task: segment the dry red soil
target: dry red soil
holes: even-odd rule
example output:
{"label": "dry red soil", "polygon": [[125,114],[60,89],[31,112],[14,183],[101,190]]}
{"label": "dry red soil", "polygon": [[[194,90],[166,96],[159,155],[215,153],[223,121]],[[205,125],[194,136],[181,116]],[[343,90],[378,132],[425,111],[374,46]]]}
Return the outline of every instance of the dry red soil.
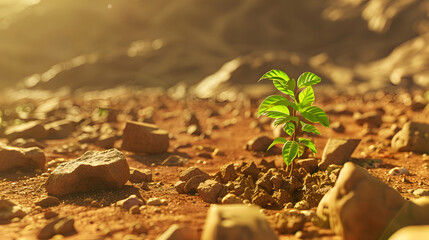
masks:
{"label": "dry red soil", "polygon": [[[175,100],[163,94],[152,94],[144,93],[136,95],[130,93],[108,99],[108,108],[120,110],[121,114],[118,121],[110,124],[119,129],[141,109],[150,106],[155,108],[154,121],[159,127],[169,131],[172,136],[168,153],[157,155],[142,155],[120,149],[120,138],[114,145],[125,154],[130,167],[152,170],[154,183],[149,184],[149,190],[142,190],[139,185],[128,182],[125,186],[117,190],[106,190],[75,194],[60,198],[61,205],[44,209],[35,206],[35,201],[47,195],[44,184],[54,167],[48,167],[44,173],[13,171],[0,173],[0,198],[11,200],[24,207],[32,208],[31,212],[23,219],[6,224],[0,225],[0,239],[35,239],[39,230],[50,221],[44,218],[44,212],[51,210],[62,216],[74,217],[77,233],[63,239],[154,239],[171,225],[177,223],[194,228],[201,234],[203,229],[207,211],[210,205],[197,196],[178,194],[173,186],[179,179],[179,172],[193,165],[210,174],[216,173],[222,165],[230,163],[253,162],[259,163],[260,159],[275,160],[277,166],[282,167],[282,157],[278,155],[266,155],[245,150],[244,147],[251,138],[261,135],[273,136],[269,120],[262,117],[258,120],[254,114],[261,99],[248,99],[232,102],[221,102],[195,99]],[[429,170],[428,172],[429,159],[426,155],[404,152],[395,153],[391,151],[390,140],[380,139],[377,134],[378,129],[369,130],[354,121],[352,114],[357,111],[364,112],[381,108],[385,110],[383,127],[388,127],[395,122],[401,127],[407,120],[429,123],[429,110],[413,111],[411,107],[413,94],[405,92],[393,94],[385,94],[380,92],[363,96],[320,96],[314,104],[327,111],[331,122],[340,121],[345,127],[345,132],[341,133],[318,126],[323,135],[313,138],[319,150],[316,157],[320,158],[328,137],[357,138],[363,139],[352,156],[352,161],[361,164],[370,159],[381,159],[383,164],[367,170],[372,174],[399,191],[404,198],[409,199],[415,198],[410,190],[428,187]],[[139,194],[145,199],[152,197],[165,198],[169,203],[165,206],[148,206],[138,214],[131,214],[113,204],[117,201],[125,198],[132,194]],[[67,160],[75,159],[87,150],[103,150],[92,144],[88,144],[87,148],[63,154],[57,153],[54,149],[70,143],[79,144],[74,136],[66,139],[44,141],[48,145],[44,150],[48,166],[50,161],[60,158]],[[202,130],[210,136],[205,138],[187,134],[184,130],[184,110],[195,112],[202,126]],[[333,231],[313,226],[311,222],[307,222],[303,230],[303,238],[314,239],[340,239]],[[80,95],[67,97],[61,101],[71,101],[82,110],[82,117],[90,119],[90,115],[95,108],[106,101],[97,100],[85,101]],[[188,155],[189,161],[183,166],[177,167],[157,165],[170,154]],[[198,156],[199,151],[195,146],[208,145],[219,149],[223,154],[206,159]],[[148,234],[140,236],[132,235],[130,227],[137,223],[143,223],[148,229]],[[397,166],[406,167],[411,174],[404,176],[389,176],[387,171]],[[275,214],[280,211],[267,209],[263,211],[274,229]],[[88,204],[88,197],[107,206],[93,207]],[[27,101],[2,105],[11,109]],[[295,235],[280,235],[279,239],[296,239]],[[347,111],[328,111],[343,105]],[[251,127],[255,121],[260,122],[262,127]],[[218,112],[217,116],[209,117],[210,112]],[[214,124],[220,127],[212,130]]]}

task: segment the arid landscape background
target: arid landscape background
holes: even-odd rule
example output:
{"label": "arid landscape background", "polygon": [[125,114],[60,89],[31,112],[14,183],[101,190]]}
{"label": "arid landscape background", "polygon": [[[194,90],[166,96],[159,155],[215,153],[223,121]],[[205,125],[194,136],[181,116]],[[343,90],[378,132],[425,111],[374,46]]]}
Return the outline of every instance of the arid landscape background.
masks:
{"label": "arid landscape background", "polygon": [[[417,239],[429,233],[429,147],[429,0],[215,0],[211,1],[191,0],[0,0],[0,239],[204,239],[237,239],[236,234],[247,239],[331,239],[408,239],[401,236]],[[257,117],[258,106],[267,95],[280,94],[269,81],[257,80],[270,69],[280,69],[296,80],[302,72],[312,71],[323,79],[315,88],[316,104],[327,113],[330,121],[329,129],[315,123],[322,135],[302,133],[317,145],[317,154],[306,153],[297,161],[291,178],[285,168],[280,145],[265,151],[275,137],[284,136],[268,116]]]}

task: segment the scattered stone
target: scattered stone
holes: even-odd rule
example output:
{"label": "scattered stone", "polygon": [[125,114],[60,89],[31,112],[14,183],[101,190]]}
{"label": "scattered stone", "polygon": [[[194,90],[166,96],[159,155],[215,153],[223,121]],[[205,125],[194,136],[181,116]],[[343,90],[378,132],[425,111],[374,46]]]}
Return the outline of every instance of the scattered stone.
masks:
{"label": "scattered stone", "polygon": [[267,149],[273,141],[273,139],[269,137],[265,136],[258,136],[254,138],[250,140],[249,140],[246,146],[246,149],[250,151],[262,152],[266,152],[267,150]]}
{"label": "scattered stone", "polygon": [[338,121],[335,121],[330,124],[330,128],[334,131],[339,133],[343,133],[345,130],[345,128],[342,123]]}
{"label": "scattered stone", "polygon": [[409,151],[429,154],[429,147],[428,149],[429,142],[429,124],[413,122],[406,122],[404,126],[393,138],[391,142],[392,150],[395,151]]}
{"label": "scattered stone", "polygon": [[201,183],[207,180],[208,178],[208,176],[204,175],[197,175],[192,177],[186,182],[186,183],[184,187],[184,192],[187,194],[192,194],[197,192],[197,188],[199,185]]}
{"label": "scattered stone", "polygon": [[184,187],[186,184],[186,182],[184,181],[180,181],[176,182],[174,186],[176,190],[179,194],[185,194]]}
{"label": "scattered stone", "polygon": [[64,119],[64,120],[55,121],[47,124],[45,124],[44,128],[46,129],[47,133],[47,138],[52,139],[61,139],[66,138],[73,132],[74,128],[74,123],[73,123],[69,120]]}
{"label": "scattered stone", "polygon": [[418,189],[413,191],[413,195],[420,197],[429,196],[429,189]]}
{"label": "scattered stone", "polygon": [[363,114],[362,114],[358,112],[353,115],[353,119],[354,118],[356,123],[360,125],[368,124],[371,128],[379,128],[383,122],[382,121],[382,113],[379,111],[371,111]]}
{"label": "scattered stone", "polygon": [[240,199],[240,198],[233,194],[229,193],[223,197],[221,201],[222,204],[240,204],[244,202]]}
{"label": "scattered stone", "polygon": [[395,124],[394,124],[389,128],[384,128],[379,130],[378,134],[379,138],[383,139],[390,140],[393,138],[396,133],[400,131],[400,128]]}
{"label": "scattered stone", "polygon": [[41,121],[32,121],[18,125],[10,126],[5,129],[4,134],[6,138],[8,138],[9,141],[14,140],[18,138],[22,138],[26,139],[30,138],[37,139],[45,139],[47,136],[47,132],[43,126]]}
{"label": "scattered stone", "polygon": [[286,204],[292,201],[292,195],[287,191],[283,189],[278,189],[278,190],[274,192],[272,196],[274,200],[275,201],[277,206],[282,207]]}
{"label": "scattered stone", "polygon": [[150,182],[152,182],[152,174],[151,170],[147,169],[139,170],[140,169],[131,168],[130,172],[130,176],[129,181],[133,183]]}
{"label": "scattered stone", "polygon": [[95,142],[94,144],[98,146],[103,148],[108,149],[113,147],[115,142],[117,138],[117,136],[115,132],[110,132],[112,133],[107,133],[101,134]]}
{"label": "scattered stone", "polygon": [[[363,239],[378,239],[387,225],[397,212],[406,202],[397,191],[387,185],[371,175],[363,169],[350,162],[346,162],[333,189],[329,191],[319,204],[317,212],[321,219],[329,219],[330,227],[339,235],[346,239],[354,240]],[[365,219],[365,221],[356,221],[356,219]]]}
{"label": "scattered stone", "polygon": [[143,234],[147,234],[149,232],[148,228],[144,225],[140,223],[135,223],[137,224],[132,225],[131,229],[132,233],[138,235]]}
{"label": "scattered stone", "polygon": [[8,146],[4,143],[0,143],[0,171],[4,171],[15,168],[22,169],[45,169],[45,164],[46,160],[45,156],[43,152],[40,148],[35,147],[27,148],[21,148]]}
{"label": "scattered stone", "polygon": [[409,175],[409,171],[406,168],[402,167],[396,167],[389,170],[388,175]]}
{"label": "scattered stone", "polygon": [[319,165],[319,169],[325,170],[331,164],[342,165],[348,160],[349,160],[351,155],[358,145],[361,139],[340,139],[330,138],[327,143],[323,152],[322,159]]}
{"label": "scattered stone", "polygon": [[202,132],[201,128],[199,126],[195,125],[190,125],[189,127],[188,125],[186,132],[187,134],[197,136],[201,134]]}
{"label": "scattered stone", "polygon": [[187,181],[191,179],[191,178],[195,176],[202,175],[207,179],[209,178],[209,175],[198,168],[196,167],[191,167],[185,170],[180,173],[179,178],[182,181]]}
{"label": "scattered stone", "polygon": [[196,230],[192,228],[184,226],[181,226],[177,224],[173,224],[162,234],[158,237],[157,236],[156,240],[197,240],[198,238],[197,234],[198,235]]}
{"label": "scattered stone", "polygon": [[48,210],[50,211],[45,212],[44,214],[44,218],[47,219],[51,219],[57,217],[59,214],[55,212]]}
{"label": "scattered stone", "polygon": [[36,207],[37,206],[42,206],[40,207],[45,208],[59,205],[60,204],[60,200],[57,198],[52,196],[48,196],[43,198],[42,199],[35,202]]}
{"label": "scattered stone", "polygon": [[140,206],[144,204],[144,202],[135,195],[131,195],[127,198],[122,200],[120,200],[115,204],[118,206],[122,208],[123,208],[128,211],[131,207],[136,206]]}
{"label": "scattered stone", "polygon": [[389,240],[405,240],[422,239],[426,239],[429,235],[429,225],[424,225],[420,226],[409,226],[401,228],[390,237]]}
{"label": "scattered stone", "polygon": [[152,206],[158,206],[163,205],[161,199],[155,197],[153,198],[149,198],[147,201],[147,205]]}
{"label": "scattered stone", "polygon": [[220,174],[222,182],[226,183],[230,181],[234,181],[238,176],[234,166],[234,164],[230,163],[232,164],[223,165],[220,169]]}
{"label": "scattered stone", "polygon": [[41,149],[43,149],[47,147],[48,146],[44,143],[38,141],[34,139],[27,139],[19,138],[10,143],[11,146],[22,148],[26,148],[37,147]]}
{"label": "scattered stone", "polygon": [[251,207],[241,204],[232,204],[230,205],[211,205],[208,211],[207,217],[202,235],[202,239],[207,240],[212,240],[221,239],[225,240],[248,239],[255,239],[274,240],[278,239],[267,220],[258,207],[250,206]]}
{"label": "scattered stone", "polygon": [[197,191],[199,195],[203,200],[204,201],[210,203],[216,203],[219,192],[222,190],[222,185],[216,181],[208,179],[208,180],[205,181],[199,184],[198,188],[197,186]]}
{"label": "scattered stone", "polygon": [[19,218],[19,219],[24,217],[28,214],[30,210],[26,208],[21,207],[13,202],[4,199],[0,199],[0,221],[1,223],[6,222],[8,222],[15,218]]}
{"label": "scattered stone", "polygon": [[128,164],[123,154],[119,150],[114,149],[103,151],[89,151],[77,159],[63,163],[56,168],[51,174],[47,180],[45,186],[48,193],[55,196],[61,196],[77,192],[85,192],[100,189],[120,188],[128,181],[130,174]]}
{"label": "scattered stone", "polygon": [[166,166],[182,166],[189,160],[178,155],[171,155],[166,158],[166,159],[161,162],[161,165]]}
{"label": "scattered stone", "polygon": [[61,218],[53,220],[40,230],[37,237],[40,239],[48,239],[52,237],[57,234],[64,235],[62,236],[67,236],[72,235],[76,233],[76,231],[74,227],[74,219],[70,217],[63,217],[65,218]]}
{"label": "scattered stone", "polygon": [[263,190],[258,190],[260,191],[256,191],[252,197],[251,202],[262,207],[266,207],[270,205],[274,205],[275,203],[273,197]]}
{"label": "scattered stone", "polygon": [[139,214],[140,212],[140,207],[136,205],[132,206],[129,210],[129,213],[134,214]]}
{"label": "scattered stone", "polygon": [[254,162],[250,162],[252,163],[247,163],[241,170],[242,173],[246,176],[252,176],[253,179],[258,179],[258,176],[260,172],[260,170],[259,170]]}
{"label": "scattered stone", "polygon": [[300,159],[296,161],[298,167],[301,167],[305,169],[307,173],[309,173],[311,174],[317,171],[318,167],[318,160],[315,158],[309,158],[307,159]]}
{"label": "scattered stone", "polygon": [[276,230],[281,234],[291,234],[295,233],[300,230],[302,230],[306,221],[306,218],[304,214],[298,212],[288,211],[283,211],[276,214]]}
{"label": "scattered stone", "polygon": [[155,125],[147,123],[136,122],[132,121],[128,121],[123,132],[123,136],[122,149],[135,152],[142,152],[150,154],[155,154],[162,153],[166,152],[169,146],[169,139],[168,132],[164,130],[160,129]]}

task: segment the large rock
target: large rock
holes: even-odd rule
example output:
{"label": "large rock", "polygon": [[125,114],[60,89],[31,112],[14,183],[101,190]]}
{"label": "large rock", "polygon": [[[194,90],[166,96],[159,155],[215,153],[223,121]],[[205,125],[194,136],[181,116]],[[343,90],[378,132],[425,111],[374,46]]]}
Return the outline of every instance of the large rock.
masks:
{"label": "large rock", "polygon": [[429,124],[420,123],[414,122],[407,122],[404,126],[399,132],[395,134],[391,142],[392,150],[395,151],[411,151],[421,153],[429,153]]}
{"label": "large rock", "polygon": [[8,200],[2,199],[0,201],[0,223],[10,222],[9,221],[14,218],[22,218],[27,215],[30,211],[30,209],[24,208],[23,208],[12,202]]}
{"label": "large rock", "polygon": [[119,151],[114,149],[103,151],[89,151],[77,159],[63,163],[54,170],[49,177],[46,183],[46,189],[49,194],[56,196],[61,196],[77,192],[85,192],[100,189],[118,188],[124,185],[130,176],[129,167],[124,155]]}
{"label": "large rock", "polygon": [[[387,239],[394,233],[403,228],[407,226],[420,225],[429,225],[429,197],[424,197],[410,201],[403,205],[403,206],[396,214],[394,218],[390,222],[388,226],[386,227],[384,232],[380,239]],[[424,239],[422,238],[414,238],[417,239]]]}
{"label": "large rock", "polygon": [[46,160],[43,152],[40,148],[36,147],[26,148],[21,148],[8,146],[0,142],[0,171],[4,171],[10,169],[16,168],[23,169],[45,169],[45,164]]}
{"label": "large rock", "polygon": [[330,227],[339,235],[346,240],[356,240],[360,239],[375,240],[380,237],[387,225],[406,202],[397,191],[387,185],[371,175],[365,170],[350,162],[346,162],[333,189],[328,192],[319,204],[317,213],[323,219],[329,220]]}
{"label": "large rock", "polygon": [[153,124],[144,123],[132,121],[128,121],[123,132],[123,136],[122,149],[136,152],[140,152],[152,154],[156,154],[166,152],[169,146],[169,139],[168,132],[159,128]]}
{"label": "large rock", "polygon": [[393,234],[389,239],[390,240],[408,240],[427,239],[429,236],[429,225],[423,225],[419,226],[409,226],[402,228]]}
{"label": "large rock", "polygon": [[320,161],[319,168],[325,170],[328,166],[332,164],[341,165],[345,163],[346,161],[350,159],[351,155],[358,145],[361,139],[340,139],[330,138],[327,143],[324,149],[321,162]]}
{"label": "large rock", "polygon": [[18,138],[22,138],[26,139],[28,138],[41,139],[45,139],[47,136],[47,132],[43,126],[41,121],[32,121],[18,125],[11,126],[6,128],[4,134],[9,140],[13,140]]}
{"label": "large rock", "polygon": [[196,230],[192,228],[184,226],[181,226],[177,224],[173,224],[162,234],[155,239],[158,240],[196,240],[198,239],[197,235],[198,235]]}
{"label": "large rock", "polygon": [[265,240],[278,239],[276,235],[270,226],[265,216],[260,212],[260,208],[252,206],[248,206],[241,204],[232,204],[230,205],[213,205],[209,208],[206,221],[203,232],[202,237],[203,240]]}

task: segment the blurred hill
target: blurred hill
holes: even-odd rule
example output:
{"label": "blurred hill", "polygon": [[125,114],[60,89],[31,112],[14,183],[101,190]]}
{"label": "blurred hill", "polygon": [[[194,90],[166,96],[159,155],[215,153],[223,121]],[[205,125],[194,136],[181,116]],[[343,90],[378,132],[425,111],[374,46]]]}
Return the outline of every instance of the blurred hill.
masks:
{"label": "blurred hill", "polygon": [[181,82],[192,85],[202,81],[227,81],[237,84],[254,83],[261,74],[273,68],[281,68],[295,77],[302,71],[313,71],[322,76],[326,84],[330,83],[342,88],[353,86],[361,90],[383,88],[392,84],[407,86],[414,84],[429,87],[429,0],[308,0],[304,1],[288,0],[215,0],[211,1],[191,0],[110,0],[41,0],[40,2],[17,13],[0,18],[0,86],[19,85],[29,87],[52,88],[68,86],[74,89],[82,87],[106,88],[118,85],[158,86],[169,87]]}

